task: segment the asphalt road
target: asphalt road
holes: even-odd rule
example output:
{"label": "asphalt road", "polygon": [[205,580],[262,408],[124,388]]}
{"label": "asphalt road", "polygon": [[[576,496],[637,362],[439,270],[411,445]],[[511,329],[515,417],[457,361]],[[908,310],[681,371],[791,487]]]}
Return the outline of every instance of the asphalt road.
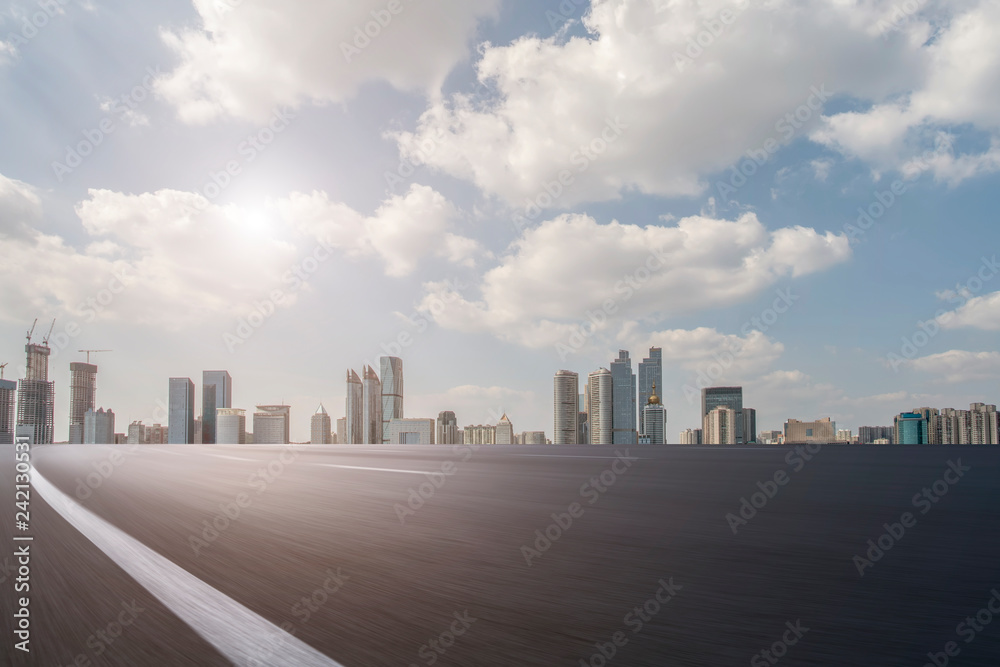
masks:
{"label": "asphalt road", "polygon": [[[0,584],[5,664],[22,665],[415,665],[921,665],[953,639],[961,648],[951,665],[1000,665],[1000,616],[965,642],[955,625],[985,606],[1000,583],[1000,481],[997,448],[832,448],[795,455],[785,448],[565,447],[420,447],[40,446],[31,451],[35,472],[28,531],[15,527],[13,447],[2,447]],[[17,548],[30,543],[30,654],[16,649]],[[915,518],[867,568],[856,560],[908,510]],[[925,515],[912,498],[944,475],[956,457],[971,471],[953,472]],[[739,522],[741,499],[760,491],[764,504]]]}

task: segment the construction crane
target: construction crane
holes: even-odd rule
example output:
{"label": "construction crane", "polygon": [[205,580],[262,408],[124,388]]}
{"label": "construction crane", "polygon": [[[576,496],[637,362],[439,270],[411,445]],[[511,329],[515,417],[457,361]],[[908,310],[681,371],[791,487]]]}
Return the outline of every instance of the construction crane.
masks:
{"label": "construction crane", "polygon": [[48,346],[48,342],[53,330],[54,330],[54,326],[56,321],[56,319],[54,318],[51,326],[49,331],[43,339],[43,345],[47,347]]}
{"label": "construction crane", "polygon": [[30,344],[31,338],[36,325],[38,320],[36,317],[31,328],[27,333],[27,343]]}
{"label": "construction crane", "polygon": [[7,363],[0,364],[0,380],[3,380],[3,374],[4,370],[9,364],[9,362]]}
{"label": "construction crane", "polygon": [[82,352],[87,354],[87,363],[89,364],[90,362],[89,358],[91,353],[113,352],[113,350],[104,350],[86,349],[82,349],[77,352]]}

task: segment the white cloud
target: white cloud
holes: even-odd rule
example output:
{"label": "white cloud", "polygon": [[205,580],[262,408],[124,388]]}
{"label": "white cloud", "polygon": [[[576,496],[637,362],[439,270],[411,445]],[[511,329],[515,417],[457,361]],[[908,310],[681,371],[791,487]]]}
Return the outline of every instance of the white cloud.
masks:
{"label": "white cloud", "polygon": [[[203,123],[228,116],[263,121],[277,107],[348,100],[366,82],[383,80],[400,89],[434,92],[457,62],[466,56],[469,43],[479,19],[495,15],[499,0],[439,0],[435,2],[412,2],[408,0],[358,0],[352,2],[245,0],[238,3],[213,0],[193,0],[202,26],[175,31],[164,28],[161,36],[182,61],[175,70],[159,80],[157,91],[177,108],[179,116],[188,123]],[[396,15],[388,12],[388,6],[402,8]],[[349,50],[366,43],[358,54]],[[365,29],[376,37],[364,37]]]}
{"label": "white cloud", "polygon": [[42,215],[41,200],[35,188],[26,183],[8,178],[0,174],[0,237],[24,237],[39,221]]}
{"label": "white cloud", "polygon": [[277,203],[278,210],[285,221],[312,236],[346,252],[356,258],[377,255],[382,259],[388,275],[398,277],[409,275],[416,269],[419,260],[426,257],[438,257],[462,266],[474,266],[477,257],[487,254],[476,240],[454,234],[451,230],[459,216],[458,210],[438,192],[426,186],[413,184],[405,195],[395,195],[381,205],[372,216],[366,217],[341,203],[330,202],[325,192],[295,193]]}
{"label": "white cloud", "polygon": [[[874,102],[868,111],[848,111],[826,118],[824,126],[813,133],[812,139],[847,154],[870,162],[882,170],[897,169],[910,178],[930,171],[939,180],[953,185],[978,174],[1000,170],[1000,88],[995,84],[1000,76],[1000,54],[995,47],[995,36],[1000,26],[1000,5],[990,0],[976,2],[930,3],[896,32],[888,33],[888,44],[917,44],[912,66],[920,76],[920,82],[892,98]],[[941,147],[942,131],[964,125],[983,131],[991,136],[991,146],[981,152],[956,155],[949,140]],[[939,150],[930,152],[927,146],[937,142]]]}
{"label": "white cloud", "polygon": [[[903,40],[884,41],[873,28],[881,3],[802,0],[775,0],[747,5],[741,0],[675,0],[666,4],[642,0],[596,0],[583,19],[589,35],[570,39],[523,37],[506,46],[484,45],[478,67],[479,82],[495,88],[496,94],[486,99],[460,94],[431,104],[415,132],[398,134],[401,151],[417,160],[415,146],[443,131],[446,141],[424,161],[519,206],[545,192],[545,185],[555,183],[561,170],[570,170],[575,184],[555,202],[557,206],[615,198],[631,190],[667,196],[700,194],[707,186],[705,177],[733,165],[750,150],[760,151],[770,138],[777,145],[806,134],[819,123],[821,104],[828,93],[878,101],[911,89],[920,82],[924,48]],[[621,135],[605,147],[600,143],[610,123],[624,125]],[[813,109],[800,107],[812,97]],[[715,26],[718,36],[713,36],[705,25]],[[799,121],[787,117],[800,111]]]}
{"label": "white cloud", "polygon": [[904,363],[917,371],[937,376],[949,383],[959,383],[983,380],[994,380],[1000,377],[1000,352],[974,352],[959,350],[950,351],[909,360]]}
{"label": "white cloud", "polygon": [[[432,315],[440,326],[465,332],[490,332],[500,338],[533,348],[564,343],[588,321],[606,320],[608,324],[639,318],[661,319],[670,315],[731,305],[755,297],[780,279],[822,271],[848,259],[852,255],[847,238],[798,226],[769,232],[751,212],[732,222],[696,216],[682,219],[675,224],[642,227],[615,222],[603,225],[584,215],[563,215],[527,231],[482,278],[477,301],[443,284],[429,283],[421,308]],[[450,305],[436,314],[429,307],[439,299]]]}
{"label": "white cloud", "polygon": [[937,322],[946,329],[952,329],[968,327],[989,331],[1000,331],[1000,292],[994,292],[983,296],[970,298],[962,305],[954,311],[943,314],[937,318]]}
{"label": "white cloud", "polygon": [[695,384],[701,379],[701,386],[747,380],[771,366],[784,353],[784,345],[771,339],[759,330],[753,330],[744,336],[722,333],[713,328],[702,327],[692,330],[666,330],[645,334],[639,334],[639,322],[627,322],[617,340],[625,347],[631,349],[647,349],[651,347],[661,347],[663,364],[678,367],[691,373],[690,383]]}

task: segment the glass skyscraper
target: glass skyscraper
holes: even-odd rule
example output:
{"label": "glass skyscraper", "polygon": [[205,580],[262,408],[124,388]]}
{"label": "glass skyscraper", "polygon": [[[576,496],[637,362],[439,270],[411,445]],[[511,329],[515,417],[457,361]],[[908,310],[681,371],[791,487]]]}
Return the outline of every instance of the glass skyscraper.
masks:
{"label": "glass skyscraper", "polygon": [[[743,418],[743,398],[742,387],[707,387],[702,390],[702,419],[717,407],[723,407],[735,411],[734,420],[734,444],[745,444]],[[706,427],[705,432],[709,432]]]}
{"label": "glass skyscraper", "polygon": [[588,374],[589,437],[590,444],[611,444],[613,431],[613,389],[611,372],[604,367]]}
{"label": "glass skyscraper", "polygon": [[362,444],[383,444],[383,424],[382,417],[383,411],[381,383],[377,374],[370,366],[366,366],[363,371],[362,430]]}
{"label": "glass skyscraper", "polygon": [[228,371],[203,371],[202,444],[213,444],[217,442],[217,409],[227,409],[232,407],[232,379]]}
{"label": "glass skyscraper", "polygon": [[381,392],[382,434],[382,442],[388,443],[388,425],[391,420],[404,418],[403,405],[403,378],[402,359],[397,357],[383,356],[380,360]]}
{"label": "glass skyscraper", "polygon": [[169,378],[168,414],[168,444],[194,444],[194,404],[195,386],[191,378]]}
{"label": "glass skyscraper", "polygon": [[612,444],[621,445],[637,444],[636,376],[633,372],[628,350],[619,350],[619,357],[611,363],[613,414],[613,427]]}
{"label": "glass skyscraper", "polygon": [[[640,411],[648,404],[654,383],[659,388],[661,395],[663,386],[662,377],[662,348],[652,347],[649,351],[649,356],[637,365],[638,404]],[[640,435],[648,435],[644,429],[644,421],[640,420]]]}
{"label": "glass skyscraper", "polygon": [[345,413],[345,438],[341,444],[362,444],[363,429],[362,424],[364,416],[363,399],[364,395],[363,386],[361,379],[354,370],[347,370],[347,387]]}

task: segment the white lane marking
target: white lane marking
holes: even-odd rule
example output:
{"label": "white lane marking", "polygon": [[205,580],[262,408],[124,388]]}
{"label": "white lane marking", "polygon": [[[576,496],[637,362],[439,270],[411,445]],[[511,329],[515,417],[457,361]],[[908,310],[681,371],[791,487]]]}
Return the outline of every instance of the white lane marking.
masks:
{"label": "white lane marking", "polygon": [[32,468],[30,485],[50,506],[198,634],[236,665],[257,665],[281,663],[317,667],[344,667],[193,575],[75,502]]}
{"label": "white lane marking", "polygon": [[517,454],[511,456],[520,457],[535,457],[558,458],[577,458],[600,459],[607,459],[614,460],[621,457],[601,456],[573,455],[551,454]]}
{"label": "white lane marking", "polygon": [[252,459],[236,457],[229,456],[218,454],[210,454],[212,457],[231,460],[249,462],[259,462],[255,459]]}
{"label": "white lane marking", "polygon": [[347,469],[365,470],[370,471],[389,472],[411,474],[426,475],[431,473],[421,471],[394,469],[390,469],[369,467],[353,466],[334,464],[317,463],[313,465],[317,465],[323,467],[327,467]]}

